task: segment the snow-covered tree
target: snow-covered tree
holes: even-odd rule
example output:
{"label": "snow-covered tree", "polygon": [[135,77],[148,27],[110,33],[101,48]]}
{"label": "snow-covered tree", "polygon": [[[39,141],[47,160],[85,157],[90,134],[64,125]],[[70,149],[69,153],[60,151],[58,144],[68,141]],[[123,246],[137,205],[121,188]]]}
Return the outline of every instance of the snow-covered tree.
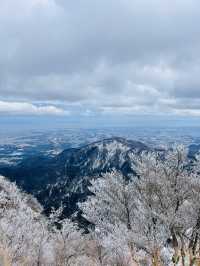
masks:
{"label": "snow-covered tree", "polygon": [[147,253],[155,256],[158,251],[159,246],[163,246],[166,239],[170,236],[166,227],[161,223],[154,224],[153,220],[154,216],[149,207],[139,194],[136,188],[136,183],[131,178],[128,180],[123,177],[119,172],[113,172],[104,175],[103,177],[93,181],[90,190],[94,195],[89,197],[87,201],[80,204],[82,210],[85,218],[95,225],[95,230],[99,231],[98,239],[101,239],[103,245],[111,258],[115,258],[115,262],[123,259],[125,265],[132,265],[137,262],[137,255],[136,249],[142,249]]}
{"label": "snow-covered tree", "polygon": [[54,237],[54,241],[55,261],[56,261],[55,265],[62,266],[76,265],[75,264],[76,259],[77,261],[77,257],[83,256],[85,251],[84,249],[85,245],[84,240],[84,238],[81,232],[75,224],[73,223],[68,219],[63,219],[65,220],[60,221],[60,228],[55,230],[53,237]]}
{"label": "snow-covered tree", "polygon": [[135,183],[136,192],[138,199],[140,196],[140,201],[147,205],[153,218],[155,225],[160,224],[166,231],[170,232],[171,242],[175,252],[173,258],[174,261],[178,261],[181,257],[183,266],[185,265],[186,253],[191,248],[188,246],[192,246],[193,254],[195,253],[194,249],[196,249],[194,241],[195,229],[198,226],[200,201],[199,195],[200,189],[200,180],[198,168],[199,163],[199,159],[194,163],[189,162],[187,155],[187,150],[182,146],[176,146],[165,154],[151,153],[142,153],[142,155],[138,157],[134,156],[134,167],[137,173],[140,177]]}
{"label": "snow-covered tree", "polygon": [[139,155],[134,154],[132,160],[133,164],[132,166],[137,175],[128,179],[123,177],[120,173],[114,172],[106,174],[103,177],[93,181],[90,189],[93,194],[86,202],[80,204],[84,217],[90,221],[100,233],[98,238],[101,239],[104,247],[113,246],[126,250],[127,246],[126,259],[130,253],[133,261],[137,261],[137,250],[142,250],[152,258],[152,265],[161,265],[162,256],[164,247],[169,243],[174,250],[172,260],[176,263],[182,263],[184,266],[190,249],[190,257],[194,262],[199,246],[200,208],[200,188],[199,165],[199,159],[192,163],[188,160],[187,151],[183,146],[177,146],[166,152],[161,153],[155,152],[143,152]]}
{"label": "snow-covered tree", "polygon": [[[41,265],[43,260],[43,256],[45,251],[45,245],[47,241],[48,237],[48,232],[46,226],[46,220],[41,214],[42,208],[36,200],[29,196],[19,191],[15,184],[11,183],[1,176],[0,178],[0,244],[3,251],[4,249],[7,255],[8,253],[10,262],[16,265],[28,264],[33,265]],[[32,264],[34,260],[35,264]]]}
{"label": "snow-covered tree", "polygon": [[[123,256],[125,260],[134,261],[134,257],[135,255],[133,235],[134,229],[134,211],[135,207],[134,194],[134,188],[131,180],[126,179],[118,172],[114,171],[106,174],[101,178],[92,181],[92,187],[91,185],[90,190],[95,196],[90,196],[86,202],[79,204],[79,205],[83,212],[84,217],[93,224],[95,225],[95,229],[97,238],[100,242],[103,247],[111,254],[111,249],[113,255],[116,254],[115,259],[118,260],[122,259]],[[108,249],[109,245],[111,247]],[[120,236],[120,232],[122,233]]]}
{"label": "snow-covered tree", "polygon": [[[86,261],[86,256],[84,257],[84,237],[81,232],[69,219],[59,220],[62,210],[62,208],[56,211],[53,211],[49,219],[48,219],[42,215],[42,208],[35,199],[19,190],[16,185],[8,181],[4,178],[0,176],[0,255],[7,264],[11,266],[38,266],[43,265],[62,266],[80,265],[80,257],[83,257],[82,261]],[[58,224],[60,228],[57,227]]]}

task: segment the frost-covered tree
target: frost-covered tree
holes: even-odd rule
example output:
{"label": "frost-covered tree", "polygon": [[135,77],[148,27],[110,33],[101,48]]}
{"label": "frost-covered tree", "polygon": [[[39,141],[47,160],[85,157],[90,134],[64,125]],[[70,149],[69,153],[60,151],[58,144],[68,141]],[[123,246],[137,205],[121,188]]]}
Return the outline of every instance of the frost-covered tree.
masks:
{"label": "frost-covered tree", "polygon": [[137,250],[143,250],[152,260],[152,265],[162,265],[161,259],[164,248],[168,242],[174,250],[172,259],[175,264],[179,262],[184,266],[190,249],[191,264],[194,260],[199,248],[200,204],[200,188],[199,165],[199,158],[194,162],[189,161],[187,155],[187,150],[182,146],[177,146],[172,149],[164,153],[152,152],[144,152],[139,155],[133,155],[132,162],[132,166],[137,175],[128,179],[116,172],[105,174],[102,178],[92,181],[92,185],[90,189],[93,194],[85,203],[80,204],[84,217],[90,221],[100,233],[98,238],[102,240],[104,247],[106,242],[112,247],[114,242],[115,248],[123,247],[123,253],[127,246],[126,259],[130,253],[133,261],[137,261]]}
{"label": "frost-covered tree", "polygon": [[92,223],[100,230],[103,229],[104,232],[109,232],[112,228],[113,224],[125,224],[129,230],[132,226],[132,219],[134,206],[134,202],[133,187],[131,181],[125,180],[121,173],[115,172],[105,174],[102,178],[91,181],[91,185],[90,190],[95,196],[90,196],[86,202],[79,204],[84,214],[84,217],[88,219]]}
{"label": "frost-covered tree", "polygon": [[[93,224],[95,225],[95,229],[97,238],[100,242],[103,247],[111,254],[111,249],[114,256],[114,253],[118,255],[118,259],[115,255],[116,260],[120,260],[123,256],[125,260],[134,261],[134,243],[133,239],[134,223],[134,211],[135,207],[134,194],[134,188],[131,181],[124,178],[120,173],[116,172],[112,172],[106,174],[101,178],[91,181],[92,185],[89,190],[94,194],[94,196],[90,196],[86,202],[79,204],[85,218]],[[110,247],[108,250],[108,245]],[[122,233],[120,236],[120,232]]]}
{"label": "frost-covered tree", "polygon": [[28,264],[33,265],[41,265],[43,258],[45,250],[45,245],[47,241],[48,237],[48,232],[46,227],[46,223],[45,219],[41,214],[42,209],[35,199],[19,191],[15,184],[11,183],[4,178],[0,176],[0,243],[1,247],[9,256],[10,262],[16,265]]}
{"label": "frost-covered tree", "polygon": [[38,266],[47,265],[58,266],[85,265],[80,263],[80,259],[82,256],[82,262],[89,266],[90,264],[86,262],[87,257],[84,253],[84,237],[81,232],[69,219],[59,220],[62,211],[62,207],[58,211],[53,211],[49,219],[48,219],[42,215],[42,209],[35,199],[28,195],[23,193],[17,188],[15,184],[11,183],[4,178],[0,176],[0,255],[7,264],[5,265],[14,266]]}
{"label": "frost-covered tree", "polygon": [[179,260],[181,255],[182,264],[185,265],[186,252],[192,247],[194,255],[196,248],[194,238],[195,232],[199,219],[199,212],[200,202],[199,198],[200,186],[200,180],[198,168],[199,162],[198,157],[195,163],[189,162],[187,155],[187,150],[182,146],[177,146],[170,150],[166,153],[161,155],[157,153],[143,153],[138,157],[134,157],[134,167],[140,178],[135,182],[136,191],[138,199],[140,196],[140,202],[146,203],[153,217],[155,225],[160,224],[170,233],[171,242],[175,252],[173,258],[175,262]]}
{"label": "frost-covered tree", "polygon": [[55,265],[62,266],[66,266],[75,265],[75,261],[77,260],[77,257],[83,256],[85,252],[84,248],[85,246],[84,238],[81,232],[76,225],[72,223],[69,219],[65,219],[61,221],[60,221],[59,225],[60,223],[59,229],[55,229],[53,237],[54,237],[54,241],[55,261]]}
{"label": "frost-covered tree", "polygon": [[115,258],[115,263],[122,260],[125,265],[132,265],[138,261],[137,258],[136,249],[143,249],[145,252],[154,256],[158,249],[158,245],[163,246],[169,235],[164,225],[161,223],[154,224],[153,219],[153,214],[147,204],[140,197],[136,189],[136,183],[130,177],[130,180],[125,179],[119,172],[113,172],[104,175],[102,178],[92,181],[91,191],[94,195],[89,197],[87,201],[79,205],[84,213],[84,217],[94,224],[99,233],[98,237],[102,242],[102,244],[108,252],[110,259]]}

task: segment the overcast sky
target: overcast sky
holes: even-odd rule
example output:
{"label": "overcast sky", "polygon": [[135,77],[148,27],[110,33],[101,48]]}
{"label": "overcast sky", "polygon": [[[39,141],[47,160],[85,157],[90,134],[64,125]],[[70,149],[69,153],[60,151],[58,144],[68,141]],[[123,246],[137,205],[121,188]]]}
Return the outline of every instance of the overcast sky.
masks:
{"label": "overcast sky", "polygon": [[101,115],[111,115],[116,117],[120,115],[151,115],[200,116],[200,0],[195,0],[0,0],[0,7],[0,115],[44,115],[73,117],[78,116],[93,117]]}

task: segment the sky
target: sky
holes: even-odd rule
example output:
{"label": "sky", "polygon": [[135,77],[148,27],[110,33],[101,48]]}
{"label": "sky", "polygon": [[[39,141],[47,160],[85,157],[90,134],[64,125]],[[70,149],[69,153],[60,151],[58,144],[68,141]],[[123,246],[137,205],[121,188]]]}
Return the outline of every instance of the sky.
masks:
{"label": "sky", "polygon": [[161,117],[169,117],[199,121],[200,113],[200,0],[16,0],[0,0],[0,34],[1,38],[0,53],[0,117],[46,117],[64,119],[68,121],[89,121],[103,121],[107,118],[120,124],[124,118],[137,117]]}

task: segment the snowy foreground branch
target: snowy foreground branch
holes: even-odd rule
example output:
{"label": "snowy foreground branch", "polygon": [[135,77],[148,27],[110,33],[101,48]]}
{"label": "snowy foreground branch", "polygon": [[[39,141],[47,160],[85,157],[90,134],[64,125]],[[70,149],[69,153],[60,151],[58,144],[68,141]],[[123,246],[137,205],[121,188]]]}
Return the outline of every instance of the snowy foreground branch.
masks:
{"label": "snowy foreground branch", "polygon": [[141,266],[161,266],[180,265],[185,266],[200,265],[200,165],[198,156],[193,162],[188,160],[187,152],[181,145],[165,153],[161,154],[154,152],[145,152],[132,156],[132,167],[137,176],[124,177],[119,173],[114,171],[92,181],[90,189],[92,196],[88,197],[87,201],[79,204],[84,216],[91,224],[89,235],[84,233],[69,219],[60,220],[62,208],[53,211],[49,218],[43,216],[41,207],[35,199],[23,193],[13,184],[0,176],[0,265],[22,265],[33,266],[37,265],[62,266]]}

